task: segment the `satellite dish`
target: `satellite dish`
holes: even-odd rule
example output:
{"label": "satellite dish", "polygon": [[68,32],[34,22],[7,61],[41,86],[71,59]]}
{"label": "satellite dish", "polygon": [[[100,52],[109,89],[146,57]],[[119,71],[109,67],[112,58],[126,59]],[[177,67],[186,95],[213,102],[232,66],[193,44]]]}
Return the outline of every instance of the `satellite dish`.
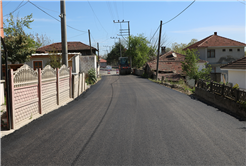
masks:
{"label": "satellite dish", "polygon": [[177,57],[177,54],[176,53],[172,53],[173,57]]}

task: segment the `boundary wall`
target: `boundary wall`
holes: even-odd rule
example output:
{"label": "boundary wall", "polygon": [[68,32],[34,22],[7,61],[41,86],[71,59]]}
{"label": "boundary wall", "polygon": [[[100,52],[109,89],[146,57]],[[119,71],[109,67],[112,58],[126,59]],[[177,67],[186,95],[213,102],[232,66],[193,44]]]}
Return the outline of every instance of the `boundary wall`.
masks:
{"label": "boundary wall", "polygon": [[48,64],[42,71],[40,68],[34,71],[30,66],[25,64],[14,72],[12,68],[9,72],[10,78],[10,97],[11,109],[10,107],[11,115],[12,129],[15,129],[18,125],[24,121],[29,119],[36,115],[41,114],[47,113],[55,109],[60,105],[64,105],[72,99],[70,98],[75,98],[79,96],[85,89],[86,85],[85,80],[85,73],[80,73],[75,76],[77,77],[72,77],[72,67],[69,68],[64,65],[59,69],[54,69]]}

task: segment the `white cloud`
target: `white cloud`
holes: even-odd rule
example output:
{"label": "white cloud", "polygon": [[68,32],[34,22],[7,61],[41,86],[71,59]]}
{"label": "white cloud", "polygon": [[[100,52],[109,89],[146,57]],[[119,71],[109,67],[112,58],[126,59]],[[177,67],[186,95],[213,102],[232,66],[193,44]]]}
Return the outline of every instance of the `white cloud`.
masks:
{"label": "white cloud", "polygon": [[205,27],[197,28],[186,30],[174,31],[170,31],[173,33],[198,33],[207,32],[211,33],[216,32],[231,32],[236,33],[234,32],[239,33],[245,33],[245,27],[243,26],[208,26],[210,27]]}

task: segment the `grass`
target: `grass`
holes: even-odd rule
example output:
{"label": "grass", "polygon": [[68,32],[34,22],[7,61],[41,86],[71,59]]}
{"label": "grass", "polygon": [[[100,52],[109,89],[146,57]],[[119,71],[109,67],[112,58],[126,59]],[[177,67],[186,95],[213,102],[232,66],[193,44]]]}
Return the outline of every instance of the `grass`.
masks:
{"label": "grass", "polygon": [[[177,89],[181,90],[182,93],[191,94],[195,93],[195,87],[191,88],[187,85],[186,84],[184,81],[185,80],[180,79],[178,82],[168,81],[169,80],[164,80],[164,83],[166,83],[170,85],[171,86],[175,85],[178,87],[173,89]],[[163,84],[160,80],[150,79],[149,77],[149,80],[156,83]]]}

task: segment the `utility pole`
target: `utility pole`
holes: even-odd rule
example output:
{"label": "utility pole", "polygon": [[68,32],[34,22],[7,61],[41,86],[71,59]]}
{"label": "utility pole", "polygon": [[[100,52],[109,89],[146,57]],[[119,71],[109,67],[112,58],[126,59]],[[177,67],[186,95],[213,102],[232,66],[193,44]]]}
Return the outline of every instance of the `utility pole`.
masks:
{"label": "utility pole", "polygon": [[119,40],[120,52],[120,57],[122,57],[121,46],[121,42],[120,38],[117,37],[109,37],[112,39],[117,39],[118,38]]}
{"label": "utility pole", "polygon": [[65,4],[65,0],[60,0],[60,8],[61,12],[60,16],[61,20],[61,30],[62,46],[62,64],[65,64],[68,68],[68,56],[67,43],[67,39],[66,24],[66,19]]}
{"label": "utility pole", "polygon": [[90,55],[92,55],[91,40],[90,35],[90,30],[88,29],[89,40],[90,48]]}
{"label": "utility pole", "polygon": [[99,53],[99,43],[97,43],[98,54],[98,58],[97,67],[98,69],[99,64],[100,60],[99,62],[100,58]]}
{"label": "utility pole", "polygon": [[162,24],[162,19],[160,22],[160,27],[159,38],[158,47],[157,60],[156,74],[156,80],[158,80],[158,76],[159,68],[158,70],[159,65],[159,61],[160,47],[161,38]]}
{"label": "utility pole", "polygon": [[[124,37],[124,36],[128,35],[129,39],[129,47],[128,45],[129,48],[128,49],[130,50],[130,21],[126,21],[122,20],[123,21],[118,20],[118,21],[113,20],[114,23],[120,23],[120,27],[121,27],[121,23],[128,23],[128,29],[120,29],[120,36]],[[130,65],[132,69],[132,55],[130,55]]]}
{"label": "utility pole", "polygon": [[[0,37],[4,38],[3,25],[3,15],[2,4],[2,0],[0,0]],[[2,69],[2,60],[1,45],[1,39],[0,42],[0,80],[2,80],[2,74],[3,76]],[[0,100],[1,102],[1,97]]]}

